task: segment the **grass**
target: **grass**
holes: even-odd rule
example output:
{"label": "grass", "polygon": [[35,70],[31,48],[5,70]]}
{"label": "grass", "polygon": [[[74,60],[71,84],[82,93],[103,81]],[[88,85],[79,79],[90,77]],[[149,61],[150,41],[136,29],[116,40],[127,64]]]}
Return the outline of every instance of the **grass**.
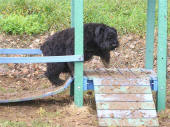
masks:
{"label": "grass", "polygon": [[[44,33],[49,30],[61,30],[66,28],[70,26],[70,20],[71,10],[70,1],[66,0],[10,0],[0,0],[0,31],[10,34],[30,34],[28,35]],[[145,35],[146,24],[147,0],[143,1],[144,0],[129,0],[131,1],[123,0],[84,0],[84,22],[86,23],[91,22],[95,22],[104,23],[117,28],[120,34],[124,34],[133,33],[139,35]],[[168,32],[170,35],[170,23],[168,23]],[[170,6],[167,10],[170,11]],[[170,12],[167,16],[170,17]],[[170,1],[168,0],[169,5]]]}
{"label": "grass", "polygon": [[0,86],[0,92],[6,92],[6,89]]}
{"label": "grass", "polygon": [[[71,13],[70,12],[71,8],[70,5],[70,1],[66,0],[10,0],[0,0],[0,19],[1,17],[0,24],[1,32],[5,32],[11,34],[37,34],[45,32],[49,30],[60,30],[66,28],[70,26],[70,17]],[[93,22],[97,22],[104,23],[117,28],[119,32],[123,34],[132,33],[141,34],[141,35],[145,33],[146,9],[146,1],[140,0],[133,0],[129,1],[121,0],[94,0],[96,1],[88,0],[84,0],[84,23]]]}
{"label": "grass", "polygon": [[22,122],[10,121],[0,121],[0,127],[27,127],[26,123]]}
{"label": "grass", "polygon": [[[20,121],[16,121],[4,120],[5,121],[1,120],[0,123],[0,127],[29,127],[27,126],[31,127],[29,126],[34,127],[62,127],[59,124],[55,123],[54,123],[53,119],[59,116],[60,114],[61,113],[57,111],[55,112],[49,112],[44,109],[45,108],[40,107],[37,111],[36,113],[38,114],[38,117],[31,121],[24,122]],[[27,123],[29,122],[29,124]]]}
{"label": "grass", "polygon": [[[146,11],[146,1],[138,0],[133,0],[129,1],[123,0],[104,0],[90,1],[90,0],[85,3],[85,21],[88,22],[101,22],[117,28],[119,32],[120,30],[121,32],[121,34],[133,33],[140,34],[144,34],[145,32]],[[133,5],[133,9],[132,7]]]}
{"label": "grass", "polygon": [[5,0],[0,0],[0,25],[1,31],[6,33],[13,34],[21,34],[19,35],[26,34],[37,34],[45,32],[49,30],[50,29],[60,29],[64,27],[68,27],[70,23],[69,19],[70,15],[70,9],[69,2],[66,0],[61,1],[57,0],[9,0],[3,1]]}
{"label": "grass", "polygon": [[[24,122],[10,121],[4,120],[6,121],[0,121],[0,127],[30,127],[29,125]],[[45,122],[40,119],[39,120],[35,120],[31,122],[31,127],[61,127],[60,125],[54,125],[49,122]]]}

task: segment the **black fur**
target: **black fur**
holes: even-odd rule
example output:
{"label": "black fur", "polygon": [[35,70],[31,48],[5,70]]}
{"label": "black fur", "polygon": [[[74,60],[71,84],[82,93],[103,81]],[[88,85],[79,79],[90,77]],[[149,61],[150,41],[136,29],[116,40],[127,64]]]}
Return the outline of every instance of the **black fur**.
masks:
{"label": "black fur", "polygon": [[[84,24],[84,61],[88,61],[89,60],[95,55],[100,57],[104,63],[108,64],[110,60],[110,51],[115,49],[115,48],[119,46],[119,44],[117,38],[117,32],[115,28],[107,26],[103,24],[91,23],[87,24]],[[53,35],[47,39],[47,41],[41,46],[41,50],[42,50],[44,56],[57,56],[74,55],[74,29],[72,28],[68,28],[68,29],[61,31],[58,32]],[[73,77],[74,66],[73,68],[73,63],[47,63],[47,70],[45,74],[51,82],[52,83],[56,85],[58,84],[60,80],[59,77],[60,73],[65,72],[69,72]]]}

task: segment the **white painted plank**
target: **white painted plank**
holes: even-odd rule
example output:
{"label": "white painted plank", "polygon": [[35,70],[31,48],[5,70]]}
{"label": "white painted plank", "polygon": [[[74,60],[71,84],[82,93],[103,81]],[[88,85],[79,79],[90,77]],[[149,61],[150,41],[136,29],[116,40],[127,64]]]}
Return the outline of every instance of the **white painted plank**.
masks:
{"label": "white painted plank", "polygon": [[124,93],[129,94],[127,93],[132,94],[147,94],[152,93],[150,86],[95,86],[95,93],[98,94],[102,93],[105,94],[112,94],[110,93],[116,94],[116,93],[118,94],[122,94]]}
{"label": "white painted plank", "polygon": [[155,105],[154,102],[96,102],[96,106],[98,110],[103,109],[109,109],[122,110],[139,109],[137,110],[141,109],[145,110],[148,109],[146,110],[151,110],[155,109]]}
{"label": "white painted plank", "polygon": [[116,101],[121,102],[119,101],[124,101],[126,102],[131,101],[135,102],[136,101],[138,102],[143,101],[141,102],[146,101],[153,101],[152,94],[95,94],[95,97],[96,101],[102,101],[100,102],[111,101]]}
{"label": "white painted plank", "polygon": [[112,86],[117,85],[128,86],[132,86],[136,85],[137,86],[149,86],[150,84],[150,78],[145,78],[131,79],[119,79],[121,78],[117,79],[109,78],[110,79],[104,78],[93,78],[94,84],[95,86],[102,85],[110,85]]}
{"label": "white painted plank", "polygon": [[154,127],[159,126],[158,120],[157,118],[153,118],[137,119],[122,119],[106,118],[100,118],[98,119],[99,123],[99,126],[108,126],[106,127],[111,126],[122,126],[120,127],[128,126],[132,126],[134,127],[139,126],[143,127],[148,126],[146,127],[150,126]]}
{"label": "white painted plank", "polygon": [[98,117],[105,118],[120,118],[125,119],[134,118],[132,119],[136,118],[134,119],[139,118],[156,118],[157,116],[156,111],[154,110],[97,110],[97,113]]}

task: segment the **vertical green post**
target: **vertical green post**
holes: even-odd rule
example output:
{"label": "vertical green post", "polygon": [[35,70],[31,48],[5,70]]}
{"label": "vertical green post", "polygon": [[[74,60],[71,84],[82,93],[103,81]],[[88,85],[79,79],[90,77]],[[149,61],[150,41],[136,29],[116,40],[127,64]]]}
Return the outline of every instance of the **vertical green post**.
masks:
{"label": "vertical green post", "polygon": [[166,68],[167,56],[167,0],[159,0],[158,5],[159,8],[158,13],[158,45],[157,58],[157,62],[158,80],[158,87],[157,104],[157,109],[158,111],[165,110],[166,106],[166,72],[167,66]]}
{"label": "vertical green post", "polygon": [[[75,55],[82,55],[83,57],[83,0],[75,0],[73,1],[74,7],[74,18],[75,36],[74,34],[75,38],[75,45],[74,43],[75,47]],[[74,80],[74,102],[78,107],[83,106],[83,62],[75,62],[75,68],[74,66],[75,71]]]}
{"label": "vertical green post", "polygon": [[[75,13],[74,8],[74,0],[72,0],[71,3],[71,27],[74,27],[74,11]],[[74,96],[74,83],[72,83],[70,87],[70,96]]]}
{"label": "vertical green post", "polygon": [[145,56],[146,54],[145,59],[145,68],[148,69],[153,69],[153,61],[154,55],[153,57],[154,45],[154,35],[155,19],[155,10],[156,0],[148,0],[147,9],[147,24],[146,39],[146,51]]}

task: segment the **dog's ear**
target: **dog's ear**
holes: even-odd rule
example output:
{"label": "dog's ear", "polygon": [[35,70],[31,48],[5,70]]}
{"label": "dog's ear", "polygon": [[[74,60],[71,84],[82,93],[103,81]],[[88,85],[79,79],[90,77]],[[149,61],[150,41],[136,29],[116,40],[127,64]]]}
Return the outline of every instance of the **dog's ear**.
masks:
{"label": "dog's ear", "polygon": [[97,27],[95,31],[95,36],[98,37],[104,32],[104,27],[105,26],[101,25]]}

